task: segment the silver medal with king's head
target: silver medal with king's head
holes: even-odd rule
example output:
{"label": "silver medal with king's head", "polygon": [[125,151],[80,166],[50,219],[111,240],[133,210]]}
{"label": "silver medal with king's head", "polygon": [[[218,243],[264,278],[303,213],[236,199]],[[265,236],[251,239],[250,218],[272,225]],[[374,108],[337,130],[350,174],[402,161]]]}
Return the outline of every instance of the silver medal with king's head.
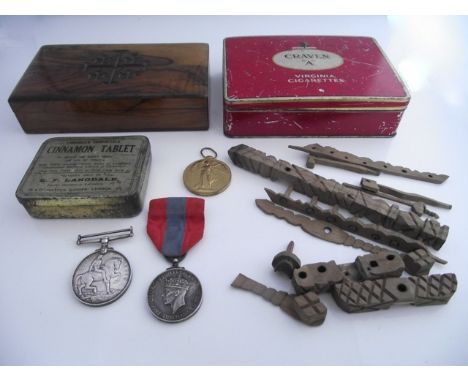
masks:
{"label": "silver medal with king's head", "polygon": [[157,318],[162,321],[176,323],[188,319],[198,311],[202,301],[202,287],[197,277],[192,273],[180,267],[172,267],[155,278],[151,284],[148,291],[148,303],[153,314]]}

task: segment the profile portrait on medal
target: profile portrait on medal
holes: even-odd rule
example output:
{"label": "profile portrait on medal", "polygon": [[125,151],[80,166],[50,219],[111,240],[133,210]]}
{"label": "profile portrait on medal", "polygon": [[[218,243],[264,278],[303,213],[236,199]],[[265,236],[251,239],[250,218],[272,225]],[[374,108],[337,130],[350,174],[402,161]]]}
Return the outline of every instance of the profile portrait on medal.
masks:
{"label": "profile portrait on medal", "polygon": [[182,307],[186,305],[185,298],[187,293],[190,288],[189,282],[187,280],[180,278],[171,278],[168,279],[164,288],[163,299],[165,305],[170,305],[172,314],[174,314]]}
{"label": "profile portrait on medal", "polygon": [[[89,296],[89,297],[98,295],[100,293],[110,294],[115,291],[111,288],[111,282],[121,277],[120,269],[122,262],[120,258],[113,256],[105,258],[105,254],[99,253],[91,262],[87,270],[84,272],[77,274],[74,280],[74,285],[77,292],[80,296],[85,297]],[[104,287],[105,291],[99,291]]]}

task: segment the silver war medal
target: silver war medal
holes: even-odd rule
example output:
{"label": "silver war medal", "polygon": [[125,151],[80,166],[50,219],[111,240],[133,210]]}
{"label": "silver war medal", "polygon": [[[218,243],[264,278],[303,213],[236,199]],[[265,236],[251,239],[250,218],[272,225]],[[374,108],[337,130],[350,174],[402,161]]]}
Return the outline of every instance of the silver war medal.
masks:
{"label": "silver war medal", "polygon": [[130,265],[126,257],[109,246],[110,241],[127,238],[133,236],[133,227],[130,228],[93,234],[83,235],[78,235],[77,245],[88,243],[100,243],[101,247],[82,260],[77,267],[73,275],[72,282],[73,291],[78,299],[84,304],[95,307],[109,304],[115,301],[123,295],[130,285],[132,274]]}

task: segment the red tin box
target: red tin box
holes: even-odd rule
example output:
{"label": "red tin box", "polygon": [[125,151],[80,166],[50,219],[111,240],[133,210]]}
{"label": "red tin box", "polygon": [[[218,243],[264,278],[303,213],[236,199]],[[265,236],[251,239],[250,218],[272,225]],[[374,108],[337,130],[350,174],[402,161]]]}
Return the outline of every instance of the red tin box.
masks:
{"label": "red tin box", "polygon": [[224,131],[227,136],[237,137],[246,136],[393,136],[410,99],[407,89],[375,40],[367,37],[331,36],[259,36],[255,37],[232,37],[224,40]]}

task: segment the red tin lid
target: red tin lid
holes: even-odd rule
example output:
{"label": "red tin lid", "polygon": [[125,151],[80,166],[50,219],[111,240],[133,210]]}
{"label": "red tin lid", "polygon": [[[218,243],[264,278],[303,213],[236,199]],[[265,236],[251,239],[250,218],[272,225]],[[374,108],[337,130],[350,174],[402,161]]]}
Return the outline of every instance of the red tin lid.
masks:
{"label": "red tin lid", "polygon": [[273,109],[304,110],[331,110],[335,109],[346,110],[404,110],[410,98],[405,86],[375,40],[369,37],[329,36],[258,36],[256,37],[233,37],[224,39],[224,100],[227,108],[231,110],[257,110]]}

